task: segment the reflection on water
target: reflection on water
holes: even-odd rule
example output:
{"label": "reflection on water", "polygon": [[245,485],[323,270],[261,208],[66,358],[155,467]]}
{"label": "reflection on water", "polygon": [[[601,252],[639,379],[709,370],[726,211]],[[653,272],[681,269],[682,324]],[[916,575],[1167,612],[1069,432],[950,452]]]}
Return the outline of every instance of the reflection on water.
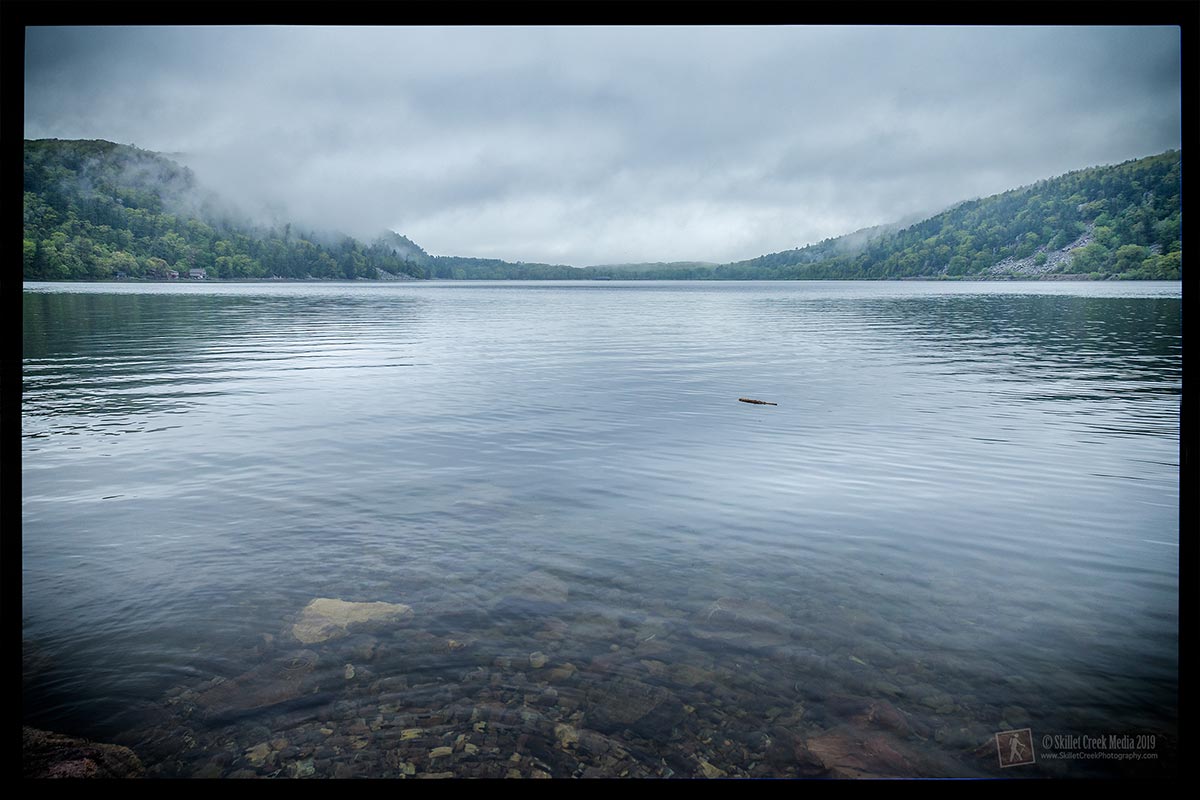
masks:
{"label": "reflection on water", "polygon": [[[630,284],[218,285],[214,286],[27,285],[24,299],[23,618],[25,722],[130,745],[159,776],[567,776],[1174,775],[1177,716],[1178,490],[1181,306],[1179,284]],[[1026,727],[1047,735],[1155,734],[1155,760],[1052,758],[1000,771],[994,732]],[[313,598],[407,604],[412,618],[353,625],[335,639],[302,643],[292,627]],[[740,395],[779,402],[778,408],[736,403]]]}

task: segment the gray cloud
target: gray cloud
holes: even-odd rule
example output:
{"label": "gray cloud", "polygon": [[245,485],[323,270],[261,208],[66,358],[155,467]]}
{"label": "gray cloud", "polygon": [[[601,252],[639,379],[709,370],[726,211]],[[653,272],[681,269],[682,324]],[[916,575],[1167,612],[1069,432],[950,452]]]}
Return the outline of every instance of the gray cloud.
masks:
{"label": "gray cloud", "polygon": [[260,213],[368,237],[392,227],[435,253],[583,264],[643,260],[732,260],[785,249],[1014,187],[1069,170],[1146,155],[1181,145],[1180,33],[1176,28],[732,27],[624,28],[105,28],[32,28],[27,31],[25,127],[26,137],[103,138],[180,155],[204,182]]}

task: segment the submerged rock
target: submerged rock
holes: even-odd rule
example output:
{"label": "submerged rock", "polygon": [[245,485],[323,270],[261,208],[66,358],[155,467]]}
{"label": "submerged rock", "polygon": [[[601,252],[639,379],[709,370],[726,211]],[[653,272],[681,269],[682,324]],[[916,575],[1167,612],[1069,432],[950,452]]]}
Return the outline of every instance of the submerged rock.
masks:
{"label": "submerged rock", "polygon": [[862,718],[862,723],[882,728],[904,736],[911,736],[913,732],[905,714],[889,702],[885,700],[880,699],[872,702]]}
{"label": "submerged rock", "polygon": [[555,725],[554,733],[560,747],[567,749],[578,744],[580,737],[579,733],[573,726],[563,723]]}
{"label": "submerged rock", "polygon": [[568,602],[569,588],[563,580],[545,571],[537,570],[526,574],[516,581],[493,605],[493,611],[504,614],[531,615],[552,615],[563,610]]}
{"label": "submerged rock", "polygon": [[303,609],[300,619],[293,625],[292,634],[304,644],[312,644],[346,636],[349,626],[377,622],[403,622],[412,618],[413,610],[408,605],[379,602],[350,602],[338,599],[316,598]]}
{"label": "submerged rock", "polygon": [[246,759],[251,765],[256,767],[263,766],[271,757],[272,751],[268,743],[263,742],[246,749],[244,755]]}
{"label": "submerged rock", "polygon": [[144,768],[138,756],[127,747],[93,742],[24,726],[22,736],[22,772],[24,778],[134,778],[144,775]]}
{"label": "submerged rock", "polygon": [[898,742],[884,734],[843,729],[826,732],[808,739],[805,749],[817,758],[833,778],[894,778],[917,777],[920,773],[912,757]]}
{"label": "submerged rock", "polygon": [[585,716],[587,726],[608,734],[627,728],[648,738],[666,738],[674,727],[682,723],[686,715],[682,702],[670,692],[662,688],[628,678],[617,678],[589,696],[590,705]]}
{"label": "submerged rock", "polygon": [[788,616],[769,604],[747,599],[724,597],[714,602],[698,615],[688,632],[694,637],[702,641],[711,641],[748,649],[775,648],[788,645],[793,624]]}
{"label": "submerged rock", "polygon": [[969,768],[939,750],[923,747],[911,737],[896,729],[898,721],[892,717],[900,712],[872,704],[872,710],[867,718],[860,718],[859,722],[867,722],[875,726],[875,730],[865,729],[850,723],[809,737],[802,747],[797,747],[797,759],[802,749],[810,754],[834,778],[900,778],[923,777],[981,777],[985,774]]}
{"label": "submerged rock", "polygon": [[212,718],[221,718],[271,706],[293,700],[309,693],[315,689],[311,676],[317,662],[317,654],[308,650],[299,650],[266,664],[254,668],[234,678],[216,683],[196,695],[194,704]]}
{"label": "submerged rock", "polygon": [[712,684],[716,676],[710,671],[686,663],[675,665],[671,671],[671,678],[675,683],[688,688],[692,688],[702,684]]}
{"label": "submerged rock", "polygon": [[954,712],[958,708],[952,696],[944,692],[938,691],[933,691],[919,698],[920,704],[932,709],[938,714],[949,714]]}
{"label": "submerged rock", "polygon": [[342,650],[358,661],[369,662],[375,658],[380,649],[380,642],[376,637],[366,634],[355,634],[350,636],[340,644]]}
{"label": "submerged rock", "polygon": [[577,671],[576,667],[573,663],[567,662],[560,666],[550,670],[547,675],[547,680],[551,683],[562,683],[571,679]]}
{"label": "submerged rock", "polygon": [[865,729],[874,728],[887,731],[907,737],[913,734],[907,715],[887,700],[844,695],[836,695],[829,698],[825,705],[826,711],[840,719],[848,720],[857,727]]}

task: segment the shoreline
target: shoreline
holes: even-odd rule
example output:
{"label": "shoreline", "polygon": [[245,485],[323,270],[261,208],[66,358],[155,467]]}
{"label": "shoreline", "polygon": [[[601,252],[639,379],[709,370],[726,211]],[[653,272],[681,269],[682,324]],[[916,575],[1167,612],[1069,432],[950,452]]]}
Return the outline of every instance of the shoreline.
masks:
{"label": "shoreline", "polygon": [[280,278],[179,280],[134,278],[77,280],[68,279],[54,280],[23,279],[23,283],[94,284],[98,283],[188,285],[221,284],[323,284],[346,283],[364,284],[423,283],[517,283],[533,281],[541,283],[621,282],[632,283],[656,283],[667,282],[690,283],[891,283],[914,282],[951,283],[1068,282],[1182,283],[1182,279],[1122,278],[1114,275],[1093,276],[1088,273],[1032,276],[974,276],[966,277],[920,276],[880,279],[871,278],[803,279],[641,278],[619,278],[599,277],[526,279],[520,278],[490,278],[362,279]]}

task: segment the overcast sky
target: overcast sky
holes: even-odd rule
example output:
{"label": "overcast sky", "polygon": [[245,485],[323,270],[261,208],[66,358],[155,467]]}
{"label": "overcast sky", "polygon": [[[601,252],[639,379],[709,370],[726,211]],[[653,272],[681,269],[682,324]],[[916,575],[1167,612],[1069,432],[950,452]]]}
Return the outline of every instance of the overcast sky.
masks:
{"label": "overcast sky", "polygon": [[101,138],[180,156],[204,182],[253,211],[365,237],[393,228],[433,253],[574,264],[692,260],[720,262],[752,257],[927,212],[1082,167],[1112,163],[1181,147],[1180,38],[1178,28],[820,27],[473,28],[107,27],[27,29],[24,120],[26,138]]}

